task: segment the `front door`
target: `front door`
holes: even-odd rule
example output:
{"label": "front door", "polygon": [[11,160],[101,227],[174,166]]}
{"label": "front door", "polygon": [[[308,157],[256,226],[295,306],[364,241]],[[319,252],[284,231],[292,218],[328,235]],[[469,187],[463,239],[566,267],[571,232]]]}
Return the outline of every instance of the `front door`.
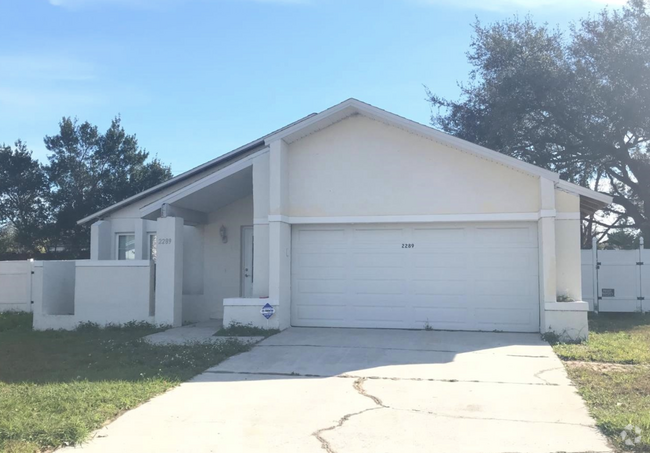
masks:
{"label": "front door", "polygon": [[242,247],[241,252],[241,297],[248,298],[252,297],[253,289],[253,226],[243,226],[241,233],[241,243]]}

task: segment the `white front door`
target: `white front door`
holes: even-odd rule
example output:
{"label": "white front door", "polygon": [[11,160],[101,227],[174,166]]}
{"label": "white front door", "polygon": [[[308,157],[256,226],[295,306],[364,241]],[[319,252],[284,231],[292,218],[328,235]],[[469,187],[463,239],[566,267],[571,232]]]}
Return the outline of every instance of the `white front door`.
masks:
{"label": "white front door", "polygon": [[428,325],[436,329],[535,332],[539,331],[538,254],[537,227],[535,223],[465,223],[449,224],[294,225],[292,229],[292,325],[297,326],[397,328],[422,329]]}
{"label": "white front door", "polygon": [[241,233],[241,246],[242,244],[241,253],[241,296],[245,298],[252,297],[253,285],[253,226],[243,226]]}

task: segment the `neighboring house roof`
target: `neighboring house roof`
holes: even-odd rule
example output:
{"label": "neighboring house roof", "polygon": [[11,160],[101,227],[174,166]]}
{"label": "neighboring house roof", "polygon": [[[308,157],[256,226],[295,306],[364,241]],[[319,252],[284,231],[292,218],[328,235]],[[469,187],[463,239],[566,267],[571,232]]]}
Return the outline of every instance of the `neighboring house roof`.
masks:
{"label": "neighboring house roof", "polygon": [[103,217],[118,209],[184,180],[208,169],[234,160],[239,156],[255,149],[267,146],[275,140],[282,139],[290,143],[353,115],[360,114],[435,141],[442,144],[509,167],[522,172],[552,180],[557,183],[559,189],[581,196],[581,207],[592,212],[611,203],[613,197],[560,179],[559,174],[459,138],[376,107],[353,98],[351,98],[319,113],[314,113],[258,139],[158,185],[91,215],[79,221],[80,224]]}

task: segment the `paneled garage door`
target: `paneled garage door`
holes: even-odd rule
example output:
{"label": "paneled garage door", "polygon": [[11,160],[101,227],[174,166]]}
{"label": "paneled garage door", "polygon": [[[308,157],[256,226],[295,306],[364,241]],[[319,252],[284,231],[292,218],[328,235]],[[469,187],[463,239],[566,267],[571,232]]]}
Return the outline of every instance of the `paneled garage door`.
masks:
{"label": "paneled garage door", "polygon": [[292,233],[292,326],[397,328],[420,329],[427,324],[436,329],[533,332],[539,331],[537,224],[522,223],[502,224],[463,224],[311,225],[293,225]]}

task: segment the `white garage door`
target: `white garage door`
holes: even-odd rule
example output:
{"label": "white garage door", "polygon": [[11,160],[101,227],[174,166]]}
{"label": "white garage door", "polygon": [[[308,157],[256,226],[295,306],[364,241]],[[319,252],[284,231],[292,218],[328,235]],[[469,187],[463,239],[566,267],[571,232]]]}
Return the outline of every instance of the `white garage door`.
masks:
{"label": "white garage door", "polygon": [[538,264],[536,224],[463,224],[313,225],[294,225],[292,231],[292,326],[400,328],[421,329],[427,324],[436,329],[533,332],[539,331]]}

